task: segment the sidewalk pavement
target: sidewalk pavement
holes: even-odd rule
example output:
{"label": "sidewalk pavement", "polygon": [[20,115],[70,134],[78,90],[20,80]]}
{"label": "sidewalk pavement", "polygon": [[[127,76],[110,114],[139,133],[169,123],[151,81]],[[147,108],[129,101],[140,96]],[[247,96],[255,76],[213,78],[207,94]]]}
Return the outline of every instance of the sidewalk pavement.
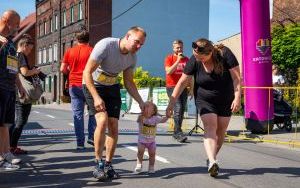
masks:
{"label": "sidewalk pavement", "polygon": [[[251,140],[255,142],[263,142],[276,144],[283,145],[293,148],[295,147],[300,148],[300,131],[299,122],[297,129],[295,124],[293,124],[293,128],[291,132],[288,132],[284,129],[278,129],[275,124],[273,130],[268,134],[252,134],[250,131],[246,130],[243,116],[232,116],[228,129],[227,134],[227,141],[231,142],[235,140]],[[35,105],[35,107],[42,108],[54,109],[65,110],[71,110],[71,106],[70,103],[62,103],[60,104],[54,103],[50,104],[40,105]],[[185,132],[189,132],[194,126],[196,122],[194,117],[188,117],[184,119],[182,127]],[[137,117],[137,114],[132,114],[126,113],[125,116],[120,118],[121,120],[124,119],[129,120],[136,121]],[[203,127],[200,120],[199,122],[200,127]],[[169,127],[172,123],[169,120]],[[125,113],[121,112],[121,116]],[[168,130],[172,129],[170,126]],[[202,134],[204,132],[198,132]],[[164,114],[164,112],[161,113]]]}

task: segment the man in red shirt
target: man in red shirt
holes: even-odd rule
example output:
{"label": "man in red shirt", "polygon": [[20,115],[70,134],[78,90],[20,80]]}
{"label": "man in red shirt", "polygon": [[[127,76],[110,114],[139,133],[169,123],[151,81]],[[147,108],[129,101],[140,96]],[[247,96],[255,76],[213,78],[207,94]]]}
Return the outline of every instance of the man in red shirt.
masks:
{"label": "man in red shirt", "polygon": [[[183,54],[183,42],[180,40],[175,40],[173,43],[173,54],[169,54],[165,59],[166,82],[167,93],[169,97],[170,98],[175,87],[183,72],[183,70],[185,66],[189,59],[185,56]],[[179,142],[184,142],[188,139],[187,138],[183,133],[181,128],[183,119],[184,112],[186,105],[188,93],[187,89],[185,89],[182,93],[178,98],[178,99],[174,108],[174,131],[173,138],[177,140]]]}
{"label": "man in red shirt", "polygon": [[[64,74],[68,74],[69,86],[69,91],[71,98],[71,102],[73,114],[75,133],[77,141],[77,150],[85,149],[84,144],[85,140],[84,129],[84,115],[85,97],[82,88],[82,81],[83,71],[85,67],[93,48],[88,44],[89,40],[89,33],[84,29],[80,29],[82,30],[74,34],[78,44],[73,47],[68,49],[65,54],[60,69]],[[96,124],[94,115],[90,115],[88,123],[88,139],[87,143],[94,145],[94,132]]]}

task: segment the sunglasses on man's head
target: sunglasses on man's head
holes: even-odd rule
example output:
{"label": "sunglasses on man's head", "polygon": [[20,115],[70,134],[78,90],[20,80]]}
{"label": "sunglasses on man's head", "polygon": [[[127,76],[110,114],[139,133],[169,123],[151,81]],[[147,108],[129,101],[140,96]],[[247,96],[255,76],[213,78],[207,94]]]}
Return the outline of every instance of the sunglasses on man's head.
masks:
{"label": "sunglasses on man's head", "polygon": [[197,53],[202,54],[208,55],[210,52],[211,51],[208,51],[204,48],[206,47],[202,47],[198,46],[196,42],[192,42],[192,47]]}

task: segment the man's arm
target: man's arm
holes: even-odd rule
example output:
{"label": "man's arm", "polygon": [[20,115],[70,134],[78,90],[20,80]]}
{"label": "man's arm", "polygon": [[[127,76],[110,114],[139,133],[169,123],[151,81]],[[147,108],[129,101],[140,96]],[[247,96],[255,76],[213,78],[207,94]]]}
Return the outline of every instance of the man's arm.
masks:
{"label": "man's arm", "polygon": [[105,111],[105,104],[101,97],[99,95],[95,87],[94,82],[92,77],[92,73],[96,70],[99,65],[98,65],[96,60],[90,59],[89,59],[83,72],[83,78],[85,82],[87,88],[92,96],[94,101],[94,105],[96,110],[102,112],[100,111]]}
{"label": "man's arm", "polygon": [[63,62],[62,62],[60,67],[60,71],[64,74],[68,74],[69,71],[68,66],[69,68],[68,64],[67,64]]}
{"label": "man's arm", "polygon": [[138,102],[141,109],[143,111],[144,106],[144,102],[141,97],[133,80],[133,74],[134,76],[133,69],[134,68],[129,68],[123,71],[123,73],[124,85],[130,95]]}
{"label": "man's arm", "polygon": [[[170,74],[174,73],[177,68],[178,65],[180,61],[183,57],[183,56],[178,55],[177,58],[176,62],[171,66],[166,66],[165,68],[166,74]],[[168,59],[165,60],[168,61]]]}

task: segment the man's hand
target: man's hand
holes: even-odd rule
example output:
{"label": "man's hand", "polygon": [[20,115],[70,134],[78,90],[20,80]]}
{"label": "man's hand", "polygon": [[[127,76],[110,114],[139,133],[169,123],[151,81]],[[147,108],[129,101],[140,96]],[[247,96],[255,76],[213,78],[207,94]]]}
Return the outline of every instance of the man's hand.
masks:
{"label": "man's hand", "polygon": [[1,50],[4,45],[5,47],[5,45],[8,41],[4,36],[0,35],[0,48]]}
{"label": "man's hand", "polygon": [[106,110],[105,103],[99,95],[98,97],[94,99],[94,106],[97,112],[105,112]]}
{"label": "man's hand", "polygon": [[173,105],[169,103],[168,107],[166,109],[166,117],[170,118],[173,114],[173,110],[174,106]]}

